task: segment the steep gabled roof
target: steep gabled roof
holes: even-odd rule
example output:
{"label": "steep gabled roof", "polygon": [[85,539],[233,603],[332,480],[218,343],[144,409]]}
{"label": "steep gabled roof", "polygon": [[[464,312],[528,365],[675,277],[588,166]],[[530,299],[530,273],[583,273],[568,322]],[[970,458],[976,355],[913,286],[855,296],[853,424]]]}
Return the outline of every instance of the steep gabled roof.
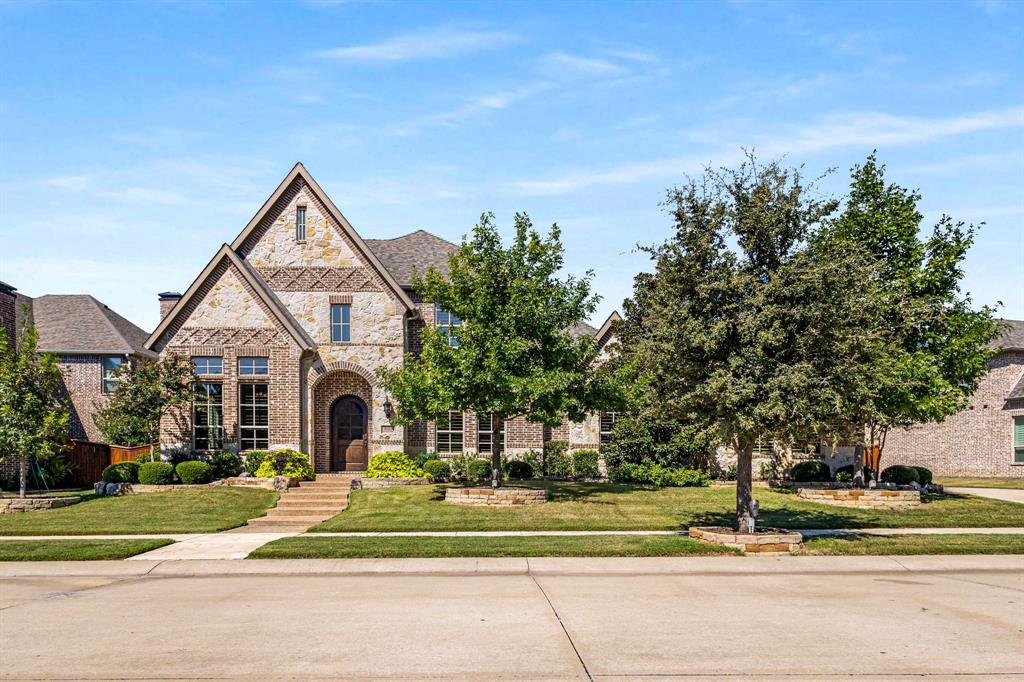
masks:
{"label": "steep gabled roof", "polygon": [[1015,386],[1011,391],[1007,397],[1007,400],[1011,400],[1024,399],[1024,377],[1023,375]]}
{"label": "steep gabled roof", "polygon": [[147,336],[146,332],[90,295],[77,294],[73,295],[45,295],[30,299],[32,319],[39,334],[39,351],[63,354],[109,354],[126,355],[130,354],[153,355],[145,346]]}
{"label": "steep gabled roof", "polygon": [[623,320],[617,311],[613,311],[602,325],[595,335],[599,348],[603,348],[608,342],[612,336],[611,332],[612,324]]}
{"label": "steep gabled roof", "polygon": [[318,199],[327,209],[331,216],[340,226],[359,252],[392,290],[408,311],[417,311],[415,304],[390,272],[382,264],[329,197],[299,161],[293,168],[268,199],[231,244],[231,250],[238,250],[259,225],[290,186],[298,179],[302,179]]}
{"label": "steep gabled roof", "polygon": [[422,229],[405,235],[389,239],[368,239],[364,241],[372,252],[403,288],[411,287],[414,272],[422,275],[432,268],[444,275],[448,274],[448,263],[450,254],[458,249],[457,245]]}
{"label": "steep gabled roof", "polygon": [[271,312],[303,350],[315,349],[316,344],[271,290],[259,274],[237,255],[229,245],[224,244],[194,281],[145,342],[145,348],[151,349],[182,313],[189,309],[189,302],[197,296],[203,285],[222,262],[227,261],[236,268],[241,275]]}
{"label": "steep gabled roof", "polygon": [[1010,351],[1024,351],[1024,321],[1018,320],[1013,320],[1003,319],[998,321],[1001,325],[1002,335],[993,345],[1003,352]]}

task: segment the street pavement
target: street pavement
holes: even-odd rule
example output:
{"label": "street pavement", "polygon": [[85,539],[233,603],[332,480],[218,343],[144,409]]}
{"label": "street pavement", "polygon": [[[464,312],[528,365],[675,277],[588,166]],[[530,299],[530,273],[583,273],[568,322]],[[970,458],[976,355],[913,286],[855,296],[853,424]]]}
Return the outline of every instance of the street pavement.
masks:
{"label": "street pavement", "polygon": [[935,679],[1024,679],[1024,559],[1019,556],[949,557],[800,557],[795,556],[619,559],[534,559],[38,562],[0,564],[0,679],[210,678],[285,679],[369,678],[552,679],[777,679],[781,677],[889,679],[902,676],[931,676]]}

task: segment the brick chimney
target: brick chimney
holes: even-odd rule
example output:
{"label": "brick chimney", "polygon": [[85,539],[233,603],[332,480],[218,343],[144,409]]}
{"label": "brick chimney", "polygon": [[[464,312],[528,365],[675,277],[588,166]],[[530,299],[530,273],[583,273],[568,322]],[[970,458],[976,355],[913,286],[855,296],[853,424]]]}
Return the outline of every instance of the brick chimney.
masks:
{"label": "brick chimney", "polygon": [[16,324],[17,297],[15,288],[3,282],[0,282],[0,333],[5,333],[8,338],[8,348],[13,348],[16,337]]}
{"label": "brick chimney", "polygon": [[182,294],[175,292],[162,292],[158,294],[160,310],[160,320],[163,320],[170,311],[177,303],[181,299]]}

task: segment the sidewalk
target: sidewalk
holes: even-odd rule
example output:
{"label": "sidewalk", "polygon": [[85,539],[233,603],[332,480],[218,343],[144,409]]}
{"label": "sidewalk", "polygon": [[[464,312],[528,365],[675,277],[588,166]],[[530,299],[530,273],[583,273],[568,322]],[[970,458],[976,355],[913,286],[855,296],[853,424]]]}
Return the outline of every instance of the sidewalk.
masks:
{"label": "sidewalk", "polygon": [[987,498],[1020,503],[1024,504],[1024,489],[983,488],[971,488],[951,487],[949,488],[944,488],[945,492],[963,495],[973,495]]}

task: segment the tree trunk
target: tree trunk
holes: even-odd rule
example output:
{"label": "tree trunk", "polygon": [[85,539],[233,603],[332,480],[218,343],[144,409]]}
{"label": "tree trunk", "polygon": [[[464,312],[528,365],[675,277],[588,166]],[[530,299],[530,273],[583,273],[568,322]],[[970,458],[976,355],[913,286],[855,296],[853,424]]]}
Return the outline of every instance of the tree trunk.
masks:
{"label": "tree trunk", "polygon": [[[492,488],[497,490],[501,485],[501,448],[492,435]],[[503,416],[494,414],[492,417],[492,432],[493,434],[494,424],[500,424],[504,433],[504,425]]]}
{"label": "tree trunk", "polygon": [[864,452],[865,452],[863,443],[859,443],[855,448],[854,459],[854,464],[853,483],[855,487],[860,488],[865,487],[864,472],[865,461],[864,458]]}
{"label": "tree trunk", "polygon": [[736,443],[737,462],[736,467],[736,497],[737,531],[746,532],[749,527],[749,520],[753,518],[752,507],[752,458],[753,440],[738,439]]}
{"label": "tree trunk", "polygon": [[19,497],[23,499],[26,498],[28,469],[28,458],[23,456],[19,456]]}

